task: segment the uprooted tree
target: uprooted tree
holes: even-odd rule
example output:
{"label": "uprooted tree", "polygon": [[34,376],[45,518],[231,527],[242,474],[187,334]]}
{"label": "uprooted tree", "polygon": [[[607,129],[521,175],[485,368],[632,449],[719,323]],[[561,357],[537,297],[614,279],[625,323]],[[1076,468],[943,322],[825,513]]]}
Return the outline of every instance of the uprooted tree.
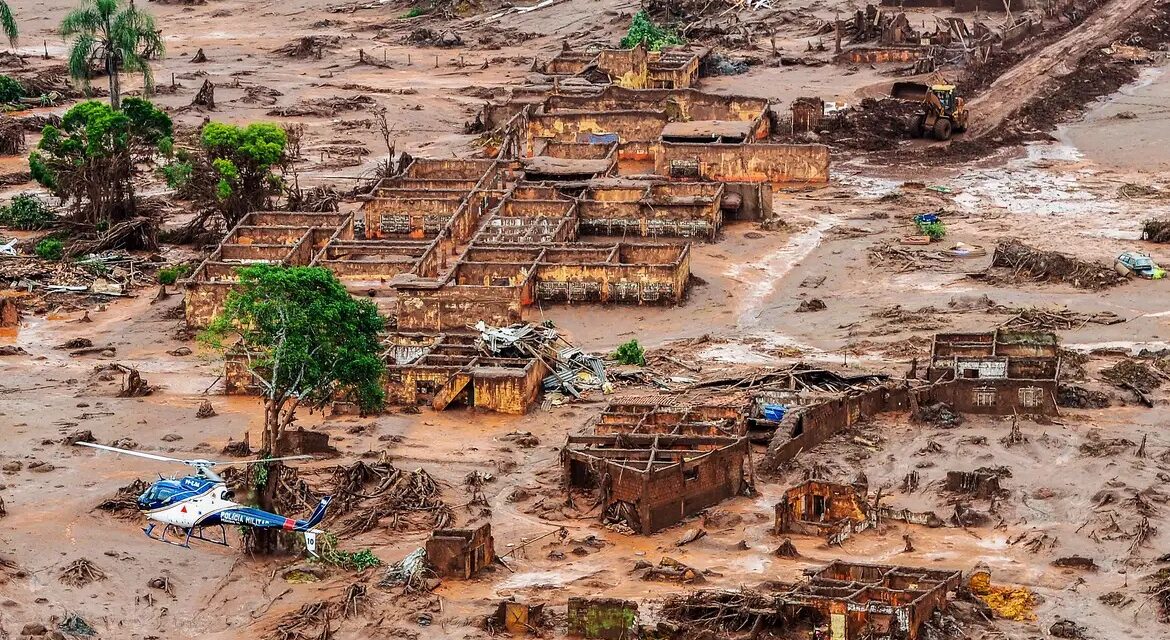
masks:
{"label": "uprooted tree", "polygon": [[71,76],[87,86],[96,67],[105,73],[108,79],[110,106],[116,110],[121,108],[120,74],[124,71],[139,74],[143,77],[144,92],[149,95],[154,85],[149,59],[163,55],[164,47],[160,33],[156,30],[153,17],[135,6],[132,0],[128,6],[123,7],[120,0],[82,0],[82,4],[65,16],[60,27],[61,37],[74,39],[69,46],[68,70]]}
{"label": "uprooted tree", "polygon": [[198,201],[201,206],[222,216],[227,227],[232,227],[246,214],[253,211],[273,208],[273,201],[282,193],[283,179],[275,171],[287,162],[288,136],[282,127],[269,123],[253,123],[243,127],[231,124],[212,122],[203,126],[197,148],[179,151],[174,162],[164,167],[163,172],[170,186]]}
{"label": "uprooted tree", "polygon": [[99,101],[87,101],[74,106],[63,116],[60,126],[45,126],[41,140],[28,159],[32,177],[70,207],[74,222],[99,226],[128,219],[135,214],[134,182],[135,166],[171,152],[173,126],[170,118],[147,100],[127,97],[120,112]]}
{"label": "uprooted tree", "polygon": [[[257,265],[239,269],[239,285],[226,299],[223,312],[215,318],[202,336],[204,342],[220,349],[234,338],[234,349],[246,359],[248,367],[261,390],[265,414],[262,451],[271,456],[284,455],[282,435],[295,421],[298,408],[322,409],[335,400],[353,401],[365,412],[379,410],[385,398],[382,383],[384,366],[380,360],[378,334],[385,326],[372,302],[352,298],[333,274],[322,268]],[[279,463],[269,463],[260,495],[260,507],[272,510],[279,477]],[[254,551],[274,552],[277,538],[258,535],[252,546]]]}

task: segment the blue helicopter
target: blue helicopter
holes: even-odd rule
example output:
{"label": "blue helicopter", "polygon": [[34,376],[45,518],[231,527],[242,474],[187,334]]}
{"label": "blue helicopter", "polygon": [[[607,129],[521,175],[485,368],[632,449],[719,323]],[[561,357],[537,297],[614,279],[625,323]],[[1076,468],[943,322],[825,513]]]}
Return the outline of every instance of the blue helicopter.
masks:
{"label": "blue helicopter", "polygon": [[[196,468],[196,474],[170,479],[161,478],[150,485],[137,499],[137,506],[149,522],[142,530],[150,539],[189,548],[191,540],[203,541],[224,546],[228,545],[225,525],[233,524],[258,529],[276,529],[302,533],[309,554],[316,556],[316,538],[324,532],[316,528],[324,517],[332,496],[323,497],[308,519],[293,519],[256,508],[244,506],[231,500],[234,496],[221,477],[211,470],[215,466],[286,460],[305,460],[313,457],[304,455],[254,460],[219,462],[200,459],[185,460],[87,442],[78,442],[79,445],[160,461],[181,463]],[[219,538],[205,535],[205,528],[219,527]],[[175,540],[182,538],[182,543],[167,539],[169,533]],[[160,523],[163,529],[156,535],[155,530]]]}

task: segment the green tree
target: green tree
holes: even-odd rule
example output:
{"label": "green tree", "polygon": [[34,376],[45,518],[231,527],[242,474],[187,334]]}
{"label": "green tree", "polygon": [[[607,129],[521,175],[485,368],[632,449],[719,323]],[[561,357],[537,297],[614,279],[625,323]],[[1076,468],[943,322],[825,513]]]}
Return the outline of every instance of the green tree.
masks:
{"label": "green tree", "polygon": [[633,16],[627,35],[620,41],[620,47],[628,49],[643,44],[651,51],[658,51],[667,46],[685,44],[685,40],[672,30],[664,29],[655,24],[643,9]]}
{"label": "green tree", "polygon": [[[11,77],[6,75],[0,75],[0,103],[8,104],[17,103],[25,94],[23,87],[18,81]],[[1,5],[3,0],[0,0]]]}
{"label": "green tree", "polygon": [[148,60],[153,54],[162,55],[164,46],[151,15],[138,9],[133,3],[123,8],[118,0],[82,0],[81,6],[67,14],[60,26],[61,37],[74,39],[70,45],[68,66],[71,76],[88,86],[91,73],[96,65],[108,75],[110,104],[115,110],[121,107],[120,73],[124,71],[142,74],[145,93],[149,95],[154,85],[152,72]]}
{"label": "green tree", "polygon": [[170,118],[148,101],[137,98],[127,98],[120,112],[97,100],[77,104],[65,114],[59,127],[49,125],[43,129],[42,138],[29,158],[31,176],[64,202],[70,202],[75,222],[93,224],[124,220],[134,214],[133,176],[135,164],[171,152],[173,127]]}
{"label": "green tree", "polygon": [[11,46],[16,47],[18,39],[18,27],[14,16],[7,2],[3,0],[0,0],[0,29],[8,40]]}
{"label": "green tree", "polygon": [[272,208],[272,199],[280,194],[283,184],[282,179],[272,170],[284,162],[288,139],[284,129],[272,123],[253,123],[243,127],[230,124],[213,122],[204,126],[199,139],[206,158],[201,164],[204,172],[210,172],[209,180],[214,186],[215,204],[230,228],[250,211]]}
{"label": "green tree", "polygon": [[[363,411],[373,411],[382,407],[384,366],[380,358],[378,334],[385,326],[372,302],[353,298],[333,274],[322,268],[257,265],[239,269],[239,284],[228,296],[222,313],[215,318],[200,339],[212,347],[223,348],[226,341],[234,338],[262,392],[265,425],[261,449],[271,456],[280,456],[281,434],[293,423],[300,405],[319,410],[338,397],[355,401]],[[263,478],[258,480],[260,508],[274,510],[281,469],[279,462],[265,464]],[[279,548],[276,532],[256,531],[247,543],[253,552],[272,553]]]}
{"label": "green tree", "polygon": [[257,265],[239,269],[239,285],[227,296],[223,312],[214,319],[201,338],[208,344],[222,348],[226,341],[234,337],[261,389],[265,408],[265,430],[261,449],[279,457],[279,436],[294,422],[297,409],[303,405],[319,410],[340,396],[356,402],[363,411],[380,410],[384,399],[382,380],[384,366],[379,357],[379,333],[385,326],[372,301],[354,299],[332,273],[322,268]]}

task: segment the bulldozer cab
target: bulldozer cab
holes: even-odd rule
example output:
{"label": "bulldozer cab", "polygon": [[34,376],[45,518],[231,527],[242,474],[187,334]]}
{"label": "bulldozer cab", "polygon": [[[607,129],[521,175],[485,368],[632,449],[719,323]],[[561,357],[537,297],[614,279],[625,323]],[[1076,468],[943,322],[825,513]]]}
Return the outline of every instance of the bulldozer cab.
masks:
{"label": "bulldozer cab", "polygon": [[942,112],[949,115],[954,112],[957,103],[956,88],[954,85],[932,85],[930,89],[931,94],[937,99],[942,108]]}

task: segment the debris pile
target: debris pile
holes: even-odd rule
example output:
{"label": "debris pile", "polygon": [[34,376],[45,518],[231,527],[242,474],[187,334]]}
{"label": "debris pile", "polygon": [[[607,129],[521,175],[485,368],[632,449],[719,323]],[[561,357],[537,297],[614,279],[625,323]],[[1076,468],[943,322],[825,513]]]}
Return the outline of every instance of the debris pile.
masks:
{"label": "debris pile", "polygon": [[131,483],[117,490],[114,495],[98,504],[96,508],[100,510],[105,511],[118,518],[125,519],[137,518],[139,513],[137,499],[149,487],[148,483],[141,479],[136,479]]}
{"label": "debris pile", "polygon": [[22,122],[6,115],[0,117],[0,155],[17,155],[24,151],[25,147],[25,130]]}
{"label": "debris pile", "polygon": [[430,590],[431,580],[436,576],[428,564],[425,549],[419,548],[399,561],[388,566],[383,577],[378,583],[379,587],[401,586],[408,592],[415,593]]}
{"label": "debris pile", "polygon": [[370,464],[359,460],[351,465],[333,467],[331,492],[334,497],[334,514],[345,515],[333,526],[337,535],[346,537],[372,530],[381,524],[383,519],[390,519],[387,525],[390,529],[415,531],[446,527],[453,519],[452,509],[441,498],[441,489],[429,473],[422,469],[406,472],[383,460]]}
{"label": "debris pile", "polygon": [[0,283],[14,289],[38,294],[34,298],[24,297],[21,302],[25,307],[38,306],[42,302],[71,307],[84,300],[83,295],[102,300],[127,295],[131,289],[152,283],[153,279],[144,272],[140,261],[124,252],[108,252],[87,256],[75,261],[55,261],[29,256],[13,256],[0,259]]}
{"label": "debris pile", "polygon": [[1122,389],[1130,391],[1137,397],[1139,401],[1147,406],[1152,407],[1154,403],[1148,396],[1153,390],[1161,386],[1166,374],[1144,362],[1130,359],[1125,359],[1110,367],[1102,370],[1100,374],[1102,379]]}
{"label": "debris pile", "polygon": [[1077,288],[1090,289],[1102,289],[1117,285],[1125,281],[1115,270],[1104,264],[1085,261],[1075,257],[1056,252],[1039,250],[1015,240],[1009,240],[998,244],[995,250],[991,266],[1011,270],[1010,281],[1022,276],[1035,281],[1068,283]]}
{"label": "debris pile", "polygon": [[274,54],[295,58],[303,58],[314,57],[320,59],[325,52],[330,52],[340,49],[340,36],[332,35],[312,35],[298,38],[273,51]]}
{"label": "debris pile", "polygon": [[667,598],[663,605],[661,613],[665,619],[703,629],[727,632],[740,632],[764,628],[782,628],[785,620],[781,612],[785,601],[782,595],[768,595],[755,590],[742,589],[738,590],[706,590],[674,595]]}
{"label": "debris pile", "polygon": [[871,246],[868,251],[868,261],[871,265],[892,267],[899,273],[922,269],[934,265],[940,265],[953,262],[953,259],[941,255],[937,252],[906,248],[888,240]]}
{"label": "debris pile", "polygon": [[358,615],[367,599],[366,587],[360,583],[353,583],[338,597],[305,604],[298,610],[285,615],[278,621],[272,638],[282,640],[329,640],[337,630],[341,620],[347,619]]}
{"label": "debris pile", "polygon": [[456,47],[462,45],[463,41],[459,34],[451,30],[436,30],[423,27],[412,30],[404,39],[406,43],[415,45],[439,47]]}
{"label": "debris pile", "polygon": [[81,558],[68,565],[59,575],[59,581],[67,586],[76,587],[80,587],[106,579],[106,574],[99,568],[86,558]]}
{"label": "debris pile", "polygon": [[1170,243],[1170,219],[1152,219],[1146,221],[1143,226],[1142,233],[1142,239],[1157,243]]}
{"label": "debris pile", "polygon": [[1011,307],[1003,305],[996,305],[988,308],[987,312],[993,314],[1009,314],[1013,316],[998,326],[1005,329],[1032,331],[1065,331],[1083,328],[1087,324],[1113,325],[1125,322],[1124,318],[1112,312],[1085,313],[1077,312],[1064,308],[1045,309],[1037,307]]}
{"label": "debris pile", "polygon": [[1093,409],[1108,408],[1111,404],[1110,395],[1100,391],[1091,390],[1077,385],[1062,383],[1058,387],[1056,401],[1058,406],[1068,408]]}
{"label": "debris pile", "polygon": [[301,117],[306,116],[331,117],[339,113],[365,109],[373,106],[377,103],[372,97],[365,95],[349,97],[336,96],[325,98],[315,98],[303,99],[290,106],[274,109],[267,112],[268,116],[287,117]]}
{"label": "debris pile", "polygon": [[915,137],[911,124],[919,109],[918,103],[888,98],[880,100],[866,97],[857,108],[840,110],[834,117],[824,119],[822,128],[818,132],[818,141],[838,147],[861,151],[888,151],[896,148],[901,140]]}
{"label": "debris pile", "polygon": [[689,584],[705,582],[702,572],[669,557],[663,557],[657,566],[644,563],[641,580],[648,581],[671,582]]}
{"label": "debris pile", "polygon": [[1159,608],[1159,621],[1163,623],[1170,623],[1170,568],[1165,567],[1146,578],[1151,584],[1147,591],[1157,601]]}
{"label": "debris pile", "polygon": [[507,327],[491,327],[480,321],[474,328],[481,333],[476,345],[482,353],[498,357],[515,357],[534,358],[545,364],[552,373],[543,380],[544,391],[559,391],[579,398],[583,389],[599,389],[607,393],[613,389],[607,377],[604,362],[599,358],[588,354],[567,342],[554,328],[532,324],[518,324]]}

